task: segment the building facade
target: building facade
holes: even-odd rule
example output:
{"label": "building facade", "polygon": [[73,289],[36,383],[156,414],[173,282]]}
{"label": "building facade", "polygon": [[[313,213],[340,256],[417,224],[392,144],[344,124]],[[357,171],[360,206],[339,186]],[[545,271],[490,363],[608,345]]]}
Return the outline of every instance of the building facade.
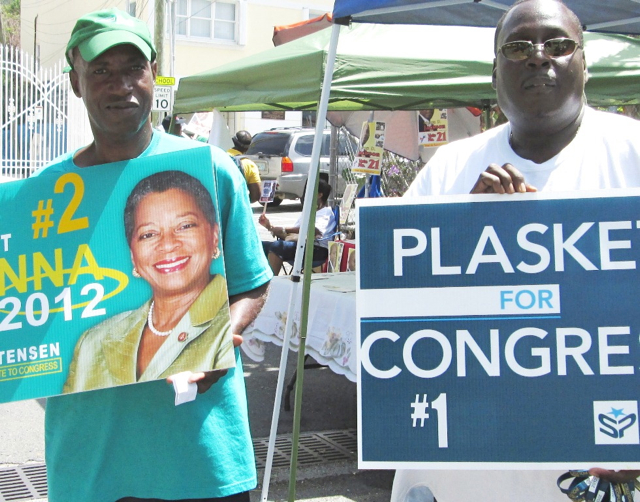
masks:
{"label": "building facade", "polygon": [[[76,19],[86,13],[103,8],[116,7],[144,20],[155,38],[161,56],[158,61],[161,75],[179,78],[203,72],[273,47],[272,39],[274,26],[291,24],[321,15],[332,10],[334,0],[106,0],[21,0],[21,48],[32,54],[42,67],[51,66],[64,57],[64,50]],[[299,112],[287,112],[284,119],[262,118],[262,114],[249,112],[244,114],[229,114],[227,118],[231,129],[245,128],[255,133],[270,127],[301,125],[303,115]],[[161,22],[164,15],[164,29],[156,29],[156,21]]]}

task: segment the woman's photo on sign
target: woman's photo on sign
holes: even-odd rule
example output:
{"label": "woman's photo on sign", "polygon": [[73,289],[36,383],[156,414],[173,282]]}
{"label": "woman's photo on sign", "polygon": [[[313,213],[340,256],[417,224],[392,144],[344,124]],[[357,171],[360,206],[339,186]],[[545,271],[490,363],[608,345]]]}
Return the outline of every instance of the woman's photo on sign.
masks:
{"label": "woman's photo on sign", "polygon": [[128,196],[123,216],[125,236],[129,247],[133,280],[145,281],[151,289],[151,297],[137,308],[117,314],[86,331],[78,340],[63,393],[76,392],[165,378],[184,371],[206,371],[233,367],[235,362],[229,318],[228,295],[225,276],[211,271],[216,261],[222,259],[219,243],[220,231],[211,194],[198,179],[181,171],[174,170],[155,173],[139,181]]}

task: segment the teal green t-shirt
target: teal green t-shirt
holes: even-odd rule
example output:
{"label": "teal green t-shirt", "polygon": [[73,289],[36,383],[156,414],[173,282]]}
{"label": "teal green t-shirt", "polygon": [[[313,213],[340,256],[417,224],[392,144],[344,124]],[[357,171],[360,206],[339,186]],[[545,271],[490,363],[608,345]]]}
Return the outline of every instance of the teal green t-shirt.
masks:
{"label": "teal green t-shirt", "polygon": [[[114,502],[123,497],[154,498],[169,500],[224,497],[252,489],[256,486],[255,462],[249,427],[243,372],[239,352],[236,347],[236,367],[193,402],[175,407],[173,388],[164,381],[158,381],[49,398],[46,409],[45,440],[50,502]],[[200,143],[154,131],[151,143],[141,156],[150,156],[195,147],[211,149],[214,175],[216,179],[219,215],[229,295],[234,295],[254,289],[266,283],[272,277],[253,223],[245,182],[230,157],[223,151]],[[59,173],[79,170],[69,154],[58,159],[41,173]]]}

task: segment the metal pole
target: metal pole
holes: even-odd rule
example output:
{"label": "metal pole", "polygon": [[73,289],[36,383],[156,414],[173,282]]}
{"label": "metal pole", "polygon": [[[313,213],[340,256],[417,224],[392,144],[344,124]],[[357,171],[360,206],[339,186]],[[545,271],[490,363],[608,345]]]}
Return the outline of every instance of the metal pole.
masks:
{"label": "metal pole", "polygon": [[[302,295],[300,329],[300,339],[298,351],[296,388],[295,386],[294,417],[292,435],[292,445],[288,499],[289,502],[295,502],[297,470],[298,449],[301,419],[302,397],[304,374],[304,366],[305,356],[311,281],[313,254],[313,244],[309,248],[310,252],[304,256],[304,275]],[[312,243],[315,236],[315,212],[311,217],[311,221],[307,231],[306,241]],[[314,188],[312,202],[317,205],[318,186],[317,181],[313,184]]]}
{"label": "metal pole", "polygon": [[33,71],[35,74],[36,70],[36,65],[37,43],[37,23],[38,15],[36,15],[34,19],[34,32],[33,53]]}
{"label": "metal pole", "polygon": [[[372,176],[372,175],[368,174],[366,175],[365,186],[364,197],[369,199]],[[369,122],[373,122],[374,120],[375,114],[375,110],[372,110],[369,115]]]}
{"label": "metal pole", "polygon": [[485,130],[487,130],[493,127],[493,125],[491,122],[491,109],[490,105],[486,105],[483,109],[483,115]]}
{"label": "metal pole", "polygon": [[[302,241],[298,243],[295,260],[292,281],[297,276],[299,280],[301,262],[308,242],[313,243],[315,232],[315,220],[317,204],[318,176],[320,155],[323,138],[336,54],[340,31],[340,26],[333,24],[328,52],[320,101],[318,109],[315,137],[312,152],[312,160],[307,183],[300,235]],[[305,350],[311,278],[312,252],[308,252],[305,258],[303,289],[303,294],[301,302],[300,341],[298,356],[298,366],[300,370],[297,375],[294,420],[292,438],[292,452],[289,487],[289,502],[294,502],[295,498],[297,467],[297,458],[300,428],[300,414],[302,399],[302,390]]]}
{"label": "metal pole", "polygon": [[165,21],[165,0],[155,0],[155,12],[154,35],[154,40],[157,56],[158,75],[164,75],[164,51]]}
{"label": "metal pole", "polygon": [[[262,502],[267,502],[271,471],[275,447],[275,439],[282,395],[282,391],[285,373],[281,368],[286,368],[288,353],[288,348],[291,336],[292,317],[294,313],[300,279],[301,267],[309,231],[315,229],[315,211],[311,214],[311,208],[316,208],[318,170],[320,153],[323,137],[323,126],[326,120],[326,114],[340,29],[339,25],[333,25],[317,119],[316,132],[312,153],[311,167],[315,165],[315,169],[310,169],[305,196],[305,201],[301,218],[300,239],[298,243],[292,274],[292,289],[285,331],[274,407],[261,498]],[[293,444],[293,449],[296,453],[295,460],[297,464],[297,451],[299,436],[299,417],[294,413],[294,421],[298,418],[298,426],[294,429]],[[291,473],[289,489],[295,499],[295,472]],[[310,286],[311,265],[308,265],[303,281]],[[301,321],[301,335],[306,336],[307,320],[306,315]],[[296,403],[302,396],[302,391],[296,388]],[[309,295],[303,295],[302,302],[306,302],[308,312],[308,305]],[[304,348],[300,347],[299,355],[304,361]],[[303,373],[299,372],[298,379],[302,378]],[[292,455],[292,466],[295,461]]]}
{"label": "metal pole", "polygon": [[177,23],[176,14],[176,0],[168,0],[170,3],[170,48],[171,52],[170,69],[170,76],[175,78],[175,70],[176,48],[175,42],[176,38]]}
{"label": "metal pole", "polygon": [[[164,76],[164,47],[165,25],[165,0],[155,0],[154,15],[154,44],[156,49],[157,75]],[[161,113],[157,112],[152,112],[151,116],[152,124],[155,126],[160,126],[163,117]]]}
{"label": "metal pole", "polygon": [[331,185],[332,189],[328,202],[331,207],[334,207],[334,201],[337,188],[338,172],[337,166],[338,162],[338,127],[331,125],[330,146],[330,152],[329,175],[329,184]]}
{"label": "metal pole", "polygon": [[283,341],[279,370],[273,409],[268,448],[261,495],[261,502],[267,502],[273,459],[278,424],[284,384],[284,380],[290,344],[290,335],[292,330],[292,326],[297,305],[297,291],[299,283],[294,283],[290,294],[288,315],[285,325],[285,335]]}

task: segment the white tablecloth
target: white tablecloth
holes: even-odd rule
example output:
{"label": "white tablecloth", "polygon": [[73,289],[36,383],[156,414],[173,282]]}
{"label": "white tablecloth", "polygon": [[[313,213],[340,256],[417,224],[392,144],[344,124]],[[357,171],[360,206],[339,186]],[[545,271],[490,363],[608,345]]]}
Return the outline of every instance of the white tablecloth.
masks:
{"label": "white tablecloth", "polygon": [[[312,280],[307,335],[306,352],[320,363],[326,365],[334,372],[345,376],[352,381],[356,382],[356,331],[355,272],[330,274],[312,274]],[[278,276],[272,280],[268,297],[262,312],[243,334],[244,340],[241,349],[253,360],[259,362],[264,358],[264,342],[272,342],[282,347],[290,296],[293,284],[288,276]],[[295,311],[290,349],[297,351],[299,346],[300,301],[298,299]],[[302,283],[299,284],[298,292],[300,299],[302,294]]]}

